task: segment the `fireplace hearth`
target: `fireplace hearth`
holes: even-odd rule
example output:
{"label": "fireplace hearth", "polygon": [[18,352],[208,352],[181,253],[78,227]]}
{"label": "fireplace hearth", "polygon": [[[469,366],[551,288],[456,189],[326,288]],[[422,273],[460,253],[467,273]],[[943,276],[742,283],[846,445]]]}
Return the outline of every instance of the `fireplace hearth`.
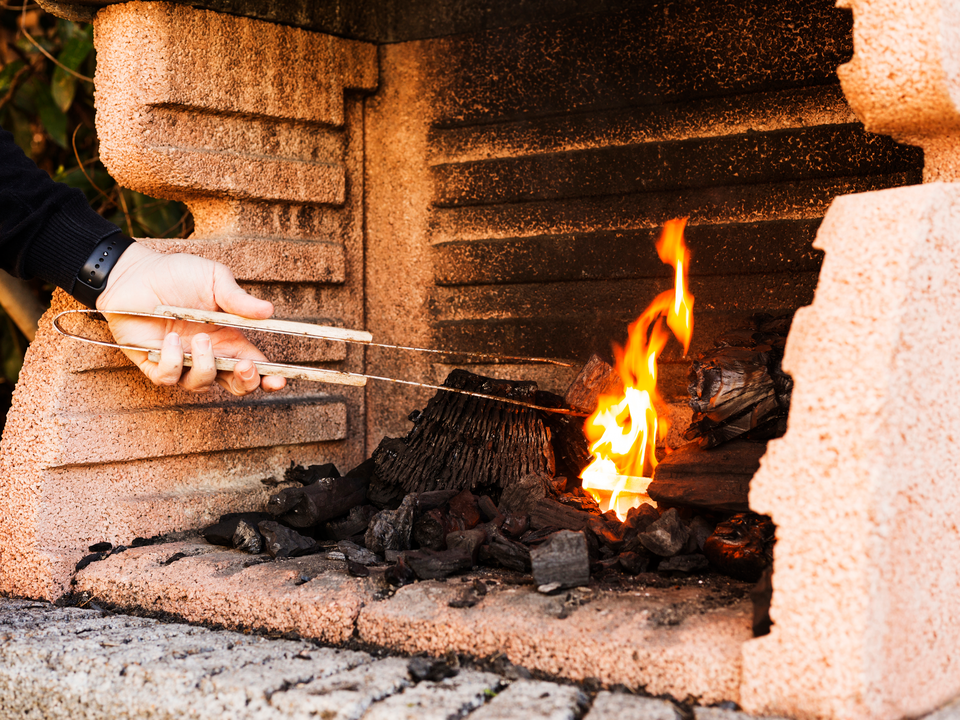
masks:
{"label": "fireplace hearth", "polygon": [[[795,313],[782,364],[794,384],[784,436],[771,441],[749,485],[749,510],[776,523],[769,634],[754,638],[749,583],[675,576],[667,587],[572,588],[545,595],[501,568],[395,587],[322,554],[251,565],[255,557],[185,536],[231,512],[262,511],[290,463],[355,468],[387,438],[407,435],[403,410],[425,407],[428,394],[398,387],[334,388],[295,383],[279,397],[237,400],[153,389],[119,355],[65,346],[45,321],[28,355],[0,451],[0,592],[33,598],[83,591],[102,601],[202,621],[438,655],[451,648],[577,679],[591,678],[702,701],[733,700],[749,711],[800,718],[894,718],[919,716],[960,694],[955,648],[960,639],[955,428],[960,422],[948,385],[960,353],[956,169],[958,21],[949,3],[858,0],[804,2],[502,3],[381,1],[289,4],[267,11],[254,2],[108,3],[96,12],[98,134],[106,166],[125,186],[188,203],[197,229],[188,241],[141,240],[165,251],[191,251],[229,263],[249,290],[274,302],[280,317],[369,329],[377,338],[405,345],[611,361],[609,344],[671,280],[652,245],[667,219],[686,216],[698,326],[691,355],[750,315]],[[411,362],[331,345],[263,348],[282,361],[439,382],[457,368],[499,379],[524,379],[559,395],[574,379],[572,371],[512,365]],[[660,376],[676,434],[688,426],[686,362],[675,347],[664,351]],[[135,538],[157,536],[167,542],[130,548],[74,570],[94,542],[130,546]],[[56,5],[86,13],[95,2]],[[53,311],[74,306],[59,295]]]}

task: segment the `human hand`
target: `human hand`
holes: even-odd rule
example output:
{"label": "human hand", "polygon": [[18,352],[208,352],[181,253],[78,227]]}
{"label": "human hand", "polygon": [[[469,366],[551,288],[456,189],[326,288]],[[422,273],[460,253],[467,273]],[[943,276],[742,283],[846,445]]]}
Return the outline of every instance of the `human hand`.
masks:
{"label": "human hand", "polygon": [[[123,351],[148,378],[157,385],[179,385],[185,389],[197,392],[205,391],[215,382],[233,395],[245,395],[260,387],[269,393],[285,387],[285,379],[272,376],[260,378],[252,361],[268,359],[235,328],[223,328],[173,319],[163,320],[110,314],[110,309],[152,313],[158,304],[226,312],[253,319],[267,319],[273,314],[273,303],[250,296],[238,286],[230,270],[222,264],[187,254],[161,254],[134,242],[120,257],[108,278],[106,289],[97,300],[97,309],[107,317],[111,332],[119,344],[161,349],[160,363],[150,362],[145,352]],[[232,372],[216,371],[214,356],[244,358]],[[191,352],[194,366],[183,371],[183,352]]]}

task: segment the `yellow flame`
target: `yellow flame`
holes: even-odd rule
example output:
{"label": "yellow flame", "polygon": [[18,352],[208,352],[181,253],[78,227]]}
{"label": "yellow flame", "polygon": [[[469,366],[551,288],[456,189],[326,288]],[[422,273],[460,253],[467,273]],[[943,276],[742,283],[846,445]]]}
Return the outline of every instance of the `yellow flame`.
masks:
{"label": "yellow flame", "polygon": [[660,294],[630,326],[626,348],[614,347],[617,369],[625,388],[621,396],[606,395],[599,398],[597,409],[586,422],[585,429],[594,459],[582,473],[583,487],[595,497],[603,510],[614,509],[622,520],[629,508],[639,505],[646,497],[635,480],[649,477],[657,463],[655,451],[658,433],[665,434],[669,428],[665,418],[658,418],[656,407],[662,403],[657,391],[657,361],[669,337],[664,324],[682,344],[686,355],[692,337],[693,323],[693,299],[686,287],[685,268],[689,261],[688,251],[683,239],[686,218],[667,222],[656,245],[659,258],[675,268],[675,288]]}

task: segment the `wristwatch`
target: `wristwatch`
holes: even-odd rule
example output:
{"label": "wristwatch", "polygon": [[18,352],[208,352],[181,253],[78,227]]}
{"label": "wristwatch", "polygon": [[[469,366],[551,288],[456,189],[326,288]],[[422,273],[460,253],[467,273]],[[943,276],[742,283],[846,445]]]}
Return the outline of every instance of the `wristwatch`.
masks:
{"label": "wristwatch", "polygon": [[90,309],[96,309],[96,301],[106,287],[109,274],[124,251],[136,241],[120,233],[116,233],[100,241],[84,264],[75,281],[72,296]]}

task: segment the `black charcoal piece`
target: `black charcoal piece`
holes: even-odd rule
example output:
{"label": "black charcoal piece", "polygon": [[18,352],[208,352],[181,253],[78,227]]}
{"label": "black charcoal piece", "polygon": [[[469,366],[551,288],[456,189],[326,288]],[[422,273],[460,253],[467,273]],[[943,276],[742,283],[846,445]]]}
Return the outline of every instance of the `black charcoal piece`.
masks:
{"label": "black charcoal piece", "polygon": [[470,529],[477,526],[481,520],[481,516],[477,498],[469,489],[465,489],[449,501],[448,506],[451,517],[461,522],[464,529]]}
{"label": "black charcoal piece", "polygon": [[648,571],[651,565],[651,560],[650,556],[642,553],[634,552],[623,552],[618,557],[618,561],[621,568],[626,574],[635,575]]}
{"label": "black charcoal piece", "polygon": [[354,577],[370,577],[370,570],[366,565],[347,559],[346,561],[346,567],[348,574]]}
{"label": "black charcoal piece", "polygon": [[89,552],[94,553],[107,552],[111,551],[113,547],[110,542],[102,541],[89,546],[88,548]]}
{"label": "black charcoal piece", "polygon": [[530,551],[525,545],[508,539],[499,531],[493,531],[486,545],[481,546],[480,555],[480,562],[492,560],[506,568],[520,572],[530,572]]}
{"label": "black charcoal piece", "polygon": [[389,584],[399,588],[412,583],[416,582],[417,578],[415,573],[406,562],[402,555],[396,558],[396,563],[385,571],[384,578]]}
{"label": "black charcoal piece", "polygon": [[504,514],[529,514],[546,498],[553,495],[552,477],[542,473],[530,473],[522,476],[517,480],[506,487],[500,497],[499,511]]}
{"label": "black charcoal piece", "polygon": [[746,581],[755,582],[759,580],[764,570],[771,565],[775,527],[769,517],[750,512],[737,514],[718,524],[714,532],[707,540],[704,547],[704,553],[714,569],[723,574]]}
{"label": "black charcoal piece", "polygon": [[471,554],[462,549],[451,549],[443,551],[417,550],[404,553],[404,559],[419,579],[423,580],[445,578],[451,575],[468,570],[473,566],[474,562]]}
{"label": "black charcoal piece", "polygon": [[480,526],[469,530],[457,530],[447,535],[446,540],[446,547],[451,550],[456,550],[467,553],[472,559],[474,565],[478,560],[480,547],[488,540],[488,531],[484,526]]}
{"label": "black charcoal piece", "polygon": [[641,544],[649,551],[662,557],[669,557],[677,554],[683,549],[689,537],[689,532],[674,508],[670,508],[662,514],[660,518],[649,526],[646,531],[638,536]]}
{"label": "black charcoal piece", "polygon": [[459,668],[445,659],[441,659],[417,656],[410,659],[408,666],[408,671],[412,679],[418,682],[425,681],[429,681],[438,682],[447,678],[456,676],[459,672]]}
{"label": "black charcoal piece", "polygon": [[556,533],[539,546],[530,550],[533,575],[537,585],[559,583],[564,587],[576,587],[588,584],[590,576],[590,561],[586,539],[583,532],[564,531]]}
{"label": "black charcoal piece", "polygon": [[[233,538],[239,523],[243,520],[254,527],[264,520],[273,520],[271,514],[258,512],[250,512],[248,513],[231,513],[221,516],[217,523],[201,530],[200,534],[209,543],[233,548]],[[137,546],[135,541],[133,547]]]}
{"label": "black charcoal piece", "polygon": [[418,494],[418,508],[419,512],[424,513],[434,509],[439,508],[445,505],[454,497],[460,493],[456,490],[438,490],[434,491],[426,492]]}
{"label": "black charcoal piece", "polygon": [[240,520],[237,525],[237,528],[232,539],[232,544],[234,548],[251,554],[258,554],[263,552],[264,538],[259,532],[256,527],[244,520]]}
{"label": "black charcoal piece", "polygon": [[325,528],[327,536],[334,540],[345,540],[364,533],[368,527],[371,519],[379,510],[372,505],[360,505],[352,507],[346,516],[327,522]]}
{"label": "black charcoal piece", "polygon": [[414,524],[412,535],[414,541],[419,547],[438,551],[446,548],[445,538],[448,534],[456,529],[456,525],[442,508],[434,508],[419,517]]}
{"label": "black charcoal piece", "polygon": [[264,521],[258,524],[258,529],[265,539],[265,550],[274,558],[294,557],[311,554],[318,551],[319,547],[315,541],[302,535],[297,532],[274,521]]}
{"label": "black charcoal piece", "polygon": [[300,488],[288,488],[270,497],[267,508],[271,514],[281,519],[285,524],[295,528],[309,528],[347,514],[354,506],[365,504],[367,487],[370,482],[365,478],[348,476],[339,478],[321,478],[316,483]]}
{"label": "black charcoal piece", "polygon": [[416,493],[410,493],[405,497],[400,506],[395,510],[383,510],[373,517],[365,535],[365,544],[368,549],[379,554],[385,554],[387,550],[402,551],[409,549],[417,498]]}
{"label": "black charcoal piece", "polygon": [[338,550],[343,553],[347,560],[363,565],[370,565],[377,564],[380,560],[377,555],[366,548],[360,546],[353,542],[344,540],[339,542],[337,545]]}

